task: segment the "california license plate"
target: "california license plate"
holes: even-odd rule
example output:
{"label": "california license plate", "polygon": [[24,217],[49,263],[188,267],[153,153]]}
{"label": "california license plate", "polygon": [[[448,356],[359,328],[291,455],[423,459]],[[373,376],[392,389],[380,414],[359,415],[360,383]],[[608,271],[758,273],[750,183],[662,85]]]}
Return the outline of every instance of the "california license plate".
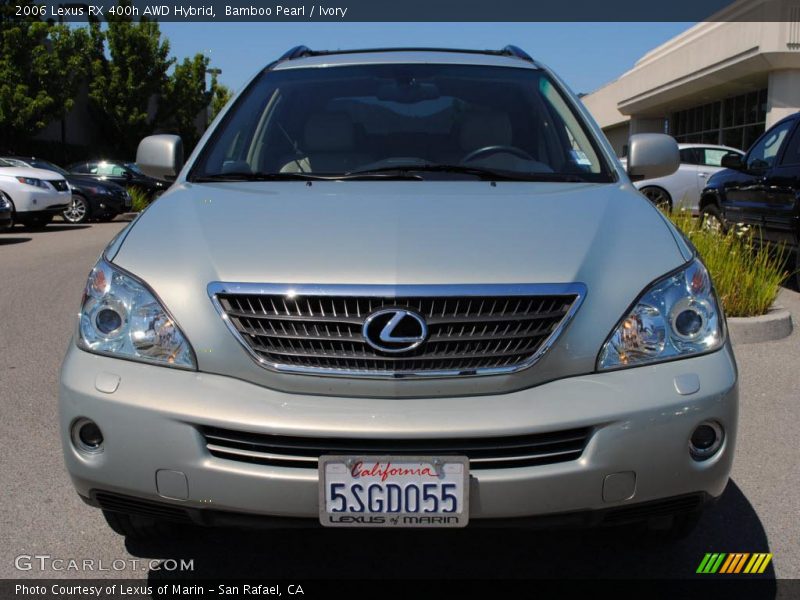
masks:
{"label": "california license plate", "polygon": [[322,525],[334,527],[463,527],[467,525],[469,516],[468,458],[459,456],[432,457],[384,456],[321,456],[319,462],[320,500],[320,521]]}

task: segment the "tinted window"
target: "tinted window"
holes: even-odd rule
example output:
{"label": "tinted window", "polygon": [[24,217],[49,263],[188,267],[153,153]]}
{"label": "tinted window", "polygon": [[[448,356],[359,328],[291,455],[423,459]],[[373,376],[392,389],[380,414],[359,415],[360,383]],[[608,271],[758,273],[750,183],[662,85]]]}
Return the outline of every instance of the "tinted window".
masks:
{"label": "tinted window", "polygon": [[373,64],[339,67],[267,71],[253,83],[235,105],[203,151],[192,173],[193,178],[230,173],[305,173],[335,175],[378,168],[411,167],[422,164],[461,165],[524,175],[569,179],[579,176],[594,181],[612,181],[611,175],[584,123],[552,80],[543,72],[533,69],[487,67],[472,65],[405,64]]}
{"label": "tinted window", "polygon": [[92,172],[89,167],[90,167],[91,163],[82,163],[71,166],[71,171],[75,173],[87,174]]}
{"label": "tinted window", "polygon": [[782,165],[796,165],[800,164],[800,128],[797,128],[792,135],[789,141],[785,152],[781,162]]}
{"label": "tinted window", "polygon": [[747,156],[747,166],[748,170],[761,171],[772,167],[789,133],[794,125],[794,121],[787,121],[773,128],[762,137],[750,151]]}
{"label": "tinted window", "polygon": [[680,162],[686,164],[697,164],[697,150],[694,148],[685,148],[680,150]]}

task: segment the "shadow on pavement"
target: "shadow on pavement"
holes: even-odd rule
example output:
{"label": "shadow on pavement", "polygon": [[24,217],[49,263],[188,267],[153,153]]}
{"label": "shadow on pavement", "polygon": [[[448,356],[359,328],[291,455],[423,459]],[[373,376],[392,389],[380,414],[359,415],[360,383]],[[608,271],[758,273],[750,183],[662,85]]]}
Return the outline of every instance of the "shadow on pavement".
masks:
{"label": "shadow on pavement", "polygon": [[9,245],[22,243],[31,241],[32,238],[28,237],[6,237],[0,234],[0,246],[5,245]]}
{"label": "shadow on pavement", "polygon": [[78,224],[74,225],[70,224],[50,224],[43,229],[39,230],[34,233],[43,233],[65,231],[72,231],[77,230],[86,229],[90,228],[90,225],[82,225]]}
{"label": "shadow on pavement", "polygon": [[[636,529],[600,529],[581,531],[491,530],[486,529],[422,531],[331,530],[309,529],[248,531],[200,529],[191,531],[183,538],[154,543],[127,541],[127,549],[134,556],[151,559],[194,559],[194,571],[190,573],[173,573],[151,570],[148,575],[153,584],[171,577],[187,579],[387,578],[471,578],[669,578],[697,577],[695,572],[706,552],[768,552],[768,541],[758,515],[732,480],[718,503],[708,509],[691,538],[676,542],[657,542]],[[764,576],[774,580],[774,571],[771,564]]]}

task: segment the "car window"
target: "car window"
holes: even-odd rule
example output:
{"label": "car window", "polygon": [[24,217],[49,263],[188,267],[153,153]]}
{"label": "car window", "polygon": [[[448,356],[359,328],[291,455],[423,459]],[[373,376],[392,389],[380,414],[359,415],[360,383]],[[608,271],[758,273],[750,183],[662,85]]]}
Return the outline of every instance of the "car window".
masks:
{"label": "car window", "polygon": [[722,157],[731,152],[731,150],[715,148],[703,148],[701,151],[701,164],[706,166],[721,167]]}
{"label": "car window", "polygon": [[96,165],[91,163],[78,163],[69,168],[71,172],[81,174],[85,174],[92,173],[90,167],[96,167]]}
{"label": "car window", "polygon": [[781,160],[781,165],[796,165],[800,164],[800,127],[797,127],[788,142],[786,150]]}
{"label": "car window", "polygon": [[680,162],[684,164],[698,164],[697,149],[693,148],[685,148],[680,150]]}
{"label": "car window", "polygon": [[108,162],[102,162],[97,165],[96,171],[92,171],[97,175],[106,176],[124,176],[126,170],[121,166],[117,164]]}
{"label": "car window", "polygon": [[460,165],[533,176],[540,174],[571,180],[578,176],[599,181],[613,181],[613,176],[581,118],[557,86],[544,72],[533,69],[487,67],[474,65],[404,64],[370,64],[365,65],[267,71],[254,81],[228,113],[192,169],[192,178],[230,173],[307,173],[337,176],[360,170],[419,165]]}
{"label": "car window", "polygon": [[758,140],[753,148],[749,151],[746,161],[747,169],[754,171],[762,171],[772,167],[786,139],[788,134],[794,125],[794,121],[789,121],[781,124],[768,131],[763,137]]}

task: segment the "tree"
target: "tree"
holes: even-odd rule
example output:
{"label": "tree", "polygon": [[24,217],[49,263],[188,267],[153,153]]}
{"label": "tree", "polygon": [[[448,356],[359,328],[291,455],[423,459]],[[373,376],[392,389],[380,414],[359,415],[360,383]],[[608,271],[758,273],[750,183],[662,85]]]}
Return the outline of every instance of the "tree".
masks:
{"label": "tree", "polygon": [[42,21],[36,17],[17,18],[15,4],[35,6],[34,2],[27,0],[11,4],[4,0],[0,6],[0,142],[10,150],[19,142],[35,134],[55,119],[62,118],[72,107],[79,85],[84,79],[88,66],[85,59],[88,42],[86,30],[74,29],[66,25]]}
{"label": "tree", "polygon": [[211,108],[209,116],[209,124],[229,102],[232,96],[231,90],[223,84],[216,83],[216,79],[213,79],[211,84],[215,86],[214,93],[211,103]]}
{"label": "tree", "polygon": [[[167,82],[167,73],[174,60],[169,57],[169,42],[161,39],[159,24],[144,17],[136,24],[130,17],[109,14],[106,18],[107,26],[104,31],[96,20],[89,25],[92,45],[89,91],[90,108],[110,149],[121,157],[127,158],[133,155],[141,138],[152,132],[155,120],[157,101]],[[124,0],[118,3],[122,6],[130,4],[129,0]]]}
{"label": "tree", "polygon": [[214,96],[216,81],[212,77],[211,88],[206,87],[206,75],[209,59],[201,54],[196,54],[192,59],[186,58],[176,66],[166,82],[163,95],[159,103],[158,124],[163,129],[169,129],[181,136],[186,152],[190,152],[199,139],[198,128],[204,124],[205,112]]}

